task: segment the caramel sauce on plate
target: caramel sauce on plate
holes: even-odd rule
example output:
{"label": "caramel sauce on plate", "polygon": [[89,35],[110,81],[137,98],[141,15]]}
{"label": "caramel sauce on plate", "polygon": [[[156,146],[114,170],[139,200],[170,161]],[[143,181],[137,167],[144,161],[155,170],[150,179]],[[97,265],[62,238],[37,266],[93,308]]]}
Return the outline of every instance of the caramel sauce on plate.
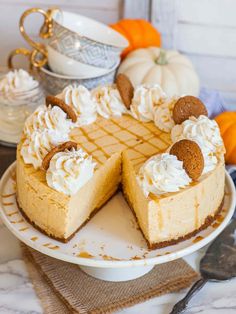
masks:
{"label": "caramel sauce on plate", "polygon": [[12,216],[18,213],[18,211],[13,211],[15,212],[8,213],[7,216],[11,217]]}
{"label": "caramel sauce on plate", "polygon": [[4,195],[3,193],[2,198],[7,198],[12,196],[15,195],[15,192],[10,194],[6,194]]}
{"label": "caramel sauce on plate", "polygon": [[76,255],[77,257],[86,258],[93,258],[94,256],[89,253],[85,251],[83,251],[81,252]]}
{"label": "caramel sauce on plate", "polygon": [[133,258],[132,256],[130,260],[141,260],[143,258],[138,256],[133,256]]}
{"label": "caramel sauce on plate", "polygon": [[99,254],[104,260],[119,261],[120,261],[120,259],[110,256],[109,256],[105,254],[103,255]]}
{"label": "caramel sauce on plate", "polygon": [[8,202],[10,203],[3,203],[4,206],[10,206],[15,204],[12,202]]}
{"label": "caramel sauce on plate", "polygon": [[23,232],[29,229],[29,227],[24,227],[20,229],[18,230],[22,232]]}
{"label": "caramel sauce on plate", "polygon": [[201,236],[197,236],[193,241],[193,243],[196,243],[202,240],[203,239],[205,238]]}
{"label": "caramel sauce on plate", "polygon": [[39,238],[35,236],[35,237],[30,238],[32,239],[30,240],[35,241]]}

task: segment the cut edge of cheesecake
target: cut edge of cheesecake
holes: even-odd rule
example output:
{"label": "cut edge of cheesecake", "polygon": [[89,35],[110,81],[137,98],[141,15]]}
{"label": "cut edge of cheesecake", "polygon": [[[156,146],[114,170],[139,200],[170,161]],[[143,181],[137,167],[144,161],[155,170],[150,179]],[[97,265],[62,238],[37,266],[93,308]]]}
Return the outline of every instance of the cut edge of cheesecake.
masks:
{"label": "cut edge of cheesecake", "polygon": [[53,239],[59,241],[63,243],[67,243],[86,225],[106,204],[117,191],[117,188],[107,199],[100,207],[96,208],[92,211],[90,215],[84,222],[84,223],[79,226],[70,236],[66,238],[58,237],[52,234],[47,233],[47,232],[36,224],[31,220],[20,206],[16,197],[16,200],[18,208],[22,215],[28,223],[29,223],[36,229],[47,236],[48,236]]}
{"label": "cut edge of cheesecake", "polygon": [[[119,187],[121,180],[121,154],[117,153],[112,156],[105,165],[98,168],[95,172],[93,178],[94,180],[90,179],[74,196],[68,196],[63,194],[47,186],[45,175],[43,170],[35,171],[31,165],[26,165],[21,157],[18,147],[17,158],[17,191],[16,195],[18,207],[27,221],[31,223],[34,227],[50,237],[63,242],[67,242],[94,216],[115,193]],[[81,204],[80,200],[83,195],[87,196]],[[60,198],[62,194],[64,195],[63,202]],[[113,176],[112,183],[109,179]],[[37,205],[35,202],[37,199]],[[47,204],[47,209],[45,210]]]}
{"label": "cut edge of cheesecake", "polygon": [[122,166],[123,170],[122,179],[122,188],[124,196],[135,216],[139,227],[150,249],[162,248],[171,245],[175,244],[190,238],[209,226],[216,218],[222,208],[224,196],[225,176],[224,164],[220,161],[214,170],[206,174],[198,181],[178,192],[165,194],[165,195],[145,197],[142,190],[137,181],[135,175],[135,170],[133,169],[126,152],[123,152],[123,157]]}
{"label": "cut edge of cheesecake", "polygon": [[191,238],[200,232],[208,228],[217,218],[220,214],[221,210],[222,210],[224,201],[224,196],[221,203],[214,215],[208,215],[206,218],[204,223],[197,229],[183,236],[179,237],[178,238],[160,242],[156,243],[151,243],[149,242],[139,224],[137,216],[133,208],[131,203],[128,198],[126,194],[123,192],[124,197],[128,204],[134,216],[139,229],[142,234],[142,235],[145,240],[148,247],[148,249],[152,250],[159,249],[169,246],[174,245]]}

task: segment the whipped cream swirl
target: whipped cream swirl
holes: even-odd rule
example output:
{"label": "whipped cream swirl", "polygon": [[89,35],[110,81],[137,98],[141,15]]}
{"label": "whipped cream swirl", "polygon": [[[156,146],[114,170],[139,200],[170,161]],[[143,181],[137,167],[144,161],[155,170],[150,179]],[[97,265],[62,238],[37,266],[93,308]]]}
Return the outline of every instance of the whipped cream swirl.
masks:
{"label": "whipped cream swirl", "polygon": [[52,107],[51,106],[47,107],[46,105],[41,105],[28,117],[25,123],[24,129],[24,133],[26,136],[30,136],[34,131],[42,131],[45,129],[54,130],[59,132],[68,134],[71,129],[72,129],[73,125],[72,121],[69,119],[67,119],[67,114],[60,108],[56,106]]}
{"label": "whipped cream swirl", "polygon": [[132,116],[136,119],[141,121],[146,122],[154,120],[154,115],[155,109],[158,105],[162,103],[163,99],[163,98],[167,97],[159,85],[155,84],[156,85],[143,85],[137,86],[134,92],[134,96],[132,100],[132,103],[130,108]]}
{"label": "whipped cream swirl", "polygon": [[161,130],[165,132],[170,132],[172,128],[173,128],[175,124],[173,118],[173,109],[175,104],[177,100],[177,98],[173,97],[174,98],[165,99],[164,102],[157,106],[155,111],[154,118],[154,122],[157,127]]}
{"label": "whipped cream swirl", "polygon": [[97,116],[96,104],[94,100],[91,95],[90,91],[85,87],[81,85],[68,85],[63,91],[61,95],[59,95],[62,100],[68,105],[72,107],[76,112],[78,116],[76,125],[80,126],[90,124],[94,122],[96,120]]}
{"label": "whipped cream swirl", "polygon": [[1,139],[7,142],[14,143],[18,143],[20,139],[26,118],[41,104],[44,97],[44,93],[39,84],[37,80],[35,80],[26,71],[22,70],[17,70],[8,72],[4,77],[1,77],[0,84],[0,100],[1,104],[0,117],[0,129]]}
{"label": "whipped cream swirl", "polygon": [[191,178],[187,174],[183,167],[183,162],[178,160],[176,156],[167,153],[163,153],[154,156],[147,160],[144,164],[140,169],[137,179],[146,197],[151,193],[159,195],[171,192],[176,192],[185,187],[191,182]]}
{"label": "whipped cream swirl", "polygon": [[53,147],[63,143],[69,140],[69,138],[68,134],[54,130],[45,129],[44,131],[35,131],[28,137],[24,140],[21,149],[21,156],[22,156],[25,163],[26,164],[32,164],[35,169],[39,169],[41,167],[43,158],[45,157],[48,152],[52,150]]}
{"label": "whipped cream swirl", "polygon": [[92,160],[92,156],[90,156],[85,152],[81,149],[77,150],[73,149],[69,151],[60,152],[54,155],[50,162],[50,165],[47,171],[46,175],[46,179],[49,186],[54,189],[67,195],[73,195],[92,178],[96,164]]}
{"label": "whipped cream swirl", "polygon": [[35,80],[29,73],[22,69],[18,69],[20,70],[16,70],[8,72],[5,77],[1,80],[0,81],[0,92],[7,94],[7,93],[11,94],[26,92],[34,89],[38,87],[39,85],[38,81]]}
{"label": "whipped cream swirl", "polygon": [[97,106],[97,110],[98,114],[107,119],[111,117],[119,117],[123,114],[128,112],[122,100],[119,92],[115,85],[107,85],[105,86],[100,86],[96,88],[92,91],[92,94],[96,102]]}
{"label": "whipped cream swirl", "polygon": [[225,151],[224,145],[220,133],[219,128],[216,122],[203,115],[202,115],[197,118],[191,117],[180,125],[174,126],[171,132],[171,137],[173,142],[176,142],[182,139],[187,139],[195,141],[198,144],[202,151],[204,159],[204,167],[203,174],[208,172],[214,169],[218,162],[218,160],[223,160]]}

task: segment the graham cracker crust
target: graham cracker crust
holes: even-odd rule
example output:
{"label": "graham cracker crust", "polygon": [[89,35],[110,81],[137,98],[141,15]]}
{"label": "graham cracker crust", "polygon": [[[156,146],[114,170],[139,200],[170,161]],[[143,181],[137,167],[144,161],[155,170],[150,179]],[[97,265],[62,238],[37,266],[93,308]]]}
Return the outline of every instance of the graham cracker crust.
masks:
{"label": "graham cracker crust", "polygon": [[76,233],[82,229],[95,215],[101,210],[103,206],[105,206],[108,201],[109,201],[111,197],[117,193],[119,189],[119,186],[118,189],[113,192],[112,195],[109,195],[105,202],[99,207],[94,209],[90,215],[84,222],[84,223],[77,228],[68,238],[61,238],[48,233],[40,227],[33,222],[27,215],[24,211],[19,205],[19,203],[17,199],[17,194],[16,196],[16,200],[18,208],[22,215],[28,223],[29,223],[36,229],[42,233],[48,236],[53,239],[63,243],[67,243],[74,237]]}
{"label": "graham cracker crust", "polygon": [[123,190],[123,194],[131,210],[132,211],[136,221],[139,229],[143,236],[147,244],[149,250],[160,249],[169,246],[174,245],[178,243],[186,240],[189,239],[194,236],[201,231],[205,229],[211,225],[214,222],[221,211],[223,206],[224,196],[220,205],[213,216],[210,215],[206,217],[204,224],[201,225],[200,228],[196,229],[193,231],[189,233],[184,236],[179,237],[179,238],[166,241],[164,241],[157,243],[150,243],[139,226],[138,220],[134,210],[130,201],[128,197]]}

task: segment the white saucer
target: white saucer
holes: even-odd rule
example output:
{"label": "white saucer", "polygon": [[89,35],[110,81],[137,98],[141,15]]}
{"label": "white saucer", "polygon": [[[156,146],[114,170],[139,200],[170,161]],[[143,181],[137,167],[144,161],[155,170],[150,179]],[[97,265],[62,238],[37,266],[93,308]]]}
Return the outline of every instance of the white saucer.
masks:
{"label": "white saucer", "polygon": [[81,229],[69,243],[64,244],[48,237],[37,230],[23,218],[17,206],[15,196],[15,162],[6,171],[1,180],[0,185],[0,211],[3,222],[14,235],[23,242],[34,249],[54,258],[80,265],[83,270],[93,276],[100,279],[112,281],[122,281],[137,278],[143,275],[152,269],[154,265],[168,262],[192,253],[204,246],[214,239],[226,226],[230,220],[233,214],[235,206],[235,189],[231,177],[226,172],[226,192],[222,211],[221,212],[220,220],[190,239],[177,244],[162,249],[148,250],[146,243],[139,230],[134,217],[123,197],[121,192],[114,196],[90,221],[85,227]]}
{"label": "white saucer", "polygon": [[3,141],[0,137],[0,145],[8,147],[16,147],[18,142],[16,141],[7,141],[4,139]]}

